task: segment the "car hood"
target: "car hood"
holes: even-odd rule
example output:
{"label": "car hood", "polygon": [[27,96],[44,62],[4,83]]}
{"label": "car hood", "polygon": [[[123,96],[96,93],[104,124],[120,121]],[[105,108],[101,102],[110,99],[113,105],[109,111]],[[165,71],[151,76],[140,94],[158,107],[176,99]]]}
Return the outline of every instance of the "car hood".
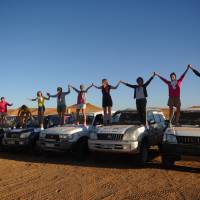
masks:
{"label": "car hood", "polygon": [[193,127],[195,126],[191,127],[189,126],[186,126],[182,127],[174,127],[175,134],[178,136],[187,136],[192,137],[190,136],[195,137],[200,137],[200,127]]}
{"label": "car hood", "polygon": [[17,134],[25,133],[31,131],[31,132],[35,129],[32,128],[28,128],[30,129],[12,129],[4,132],[7,132]]}
{"label": "car hood", "polygon": [[56,127],[50,128],[43,131],[43,133],[50,134],[72,134],[80,132],[87,132],[89,127],[85,127],[81,125],[67,125],[69,126]]}
{"label": "car hood", "polygon": [[102,134],[100,133],[105,134],[125,134],[125,133],[128,129],[133,128],[137,129],[139,127],[136,125],[113,125],[111,126],[107,126],[101,127],[97,129],[97,134]]}

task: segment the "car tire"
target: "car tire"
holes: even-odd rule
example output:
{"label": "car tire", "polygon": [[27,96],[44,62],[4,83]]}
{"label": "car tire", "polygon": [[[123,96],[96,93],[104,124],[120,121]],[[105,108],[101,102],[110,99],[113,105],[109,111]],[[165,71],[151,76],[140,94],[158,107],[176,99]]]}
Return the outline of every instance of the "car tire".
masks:
{"label": "car tire", "polygon": [[89,153],[88,146],[88,139],[86,138],[82,138],[84,139],[80,139],[76,144],[74,148],[73,153],[74,153],[76,158],[78,161],[82,161],[86,160],[87,157]]}
{"label": "car tire", "polygon": [[140,148],[140,152],[138,156],[138,160],[137,158],[138,161],[138,163],[140,166],[144,166],[148,163],[149,155],[149,147],[147,143],[148,142],[143,142],[145,143],[142,143]]}
{"label": "car tire", "polygon": [[175,162],[176,161],[172,158],[168,156],[162,156],[162,164],[163,168],[168,169],[172,168],[174,166]]}

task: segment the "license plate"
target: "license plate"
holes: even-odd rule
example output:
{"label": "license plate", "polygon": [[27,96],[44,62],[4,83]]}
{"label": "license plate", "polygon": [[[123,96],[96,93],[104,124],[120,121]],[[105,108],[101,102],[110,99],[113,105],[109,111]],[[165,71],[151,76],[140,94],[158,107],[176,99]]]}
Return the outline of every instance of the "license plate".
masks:
{"label": "license plate", "polygon": [[7,143],[12,145],[16,143],[16,141],[12,140],[8,141],[9,142]]}
{"label": "license plate", "polygon": [[51,143],[45,143],[45,146],[51,148],[55,147],[55,145]]}
{"label": "license plate", "polygon": [[114,147],[114,145],[110,144],[105,144],[104,143],[103,148],[108,149],[113,149]]}

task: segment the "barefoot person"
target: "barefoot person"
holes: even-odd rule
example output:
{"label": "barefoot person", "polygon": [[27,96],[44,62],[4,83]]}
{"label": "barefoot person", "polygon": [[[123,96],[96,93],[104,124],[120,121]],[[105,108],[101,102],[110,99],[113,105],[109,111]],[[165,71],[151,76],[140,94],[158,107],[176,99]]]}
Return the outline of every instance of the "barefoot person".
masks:
{"label": "barefoot person", "polygon": [[6,124],[6,118],[8,109],[6,108],[9,106],[13,106],[13,104],[8,103],[3,96],[2,98],[1,96],[0,107],[0,125],[2,126]]}
{"label": "barefoot person", "polygon": [[190,67],[190,65],[188,65],[186,70],[177,81],[177,75],[174,72],[170,74],[170,79],[172,80],[167,80],[161,76],[157,73],[156,74],[162,81],[168,85],[169,91],[169,98],[168,102],[169,110],[169,115],[170,123],[171,123],[173,116],[173,109],[175,106],[176,110],[176,125],[179,125],[180,112],[181,106],[180,91],[181,93],[181,84]]}
{"label": "barefoot person", "polygon": [[62,88],[60,87],[57,88],[57,94],[53,95],[52,95],[49,93],[47,93],[48,96],[53,98],[57,98],[57,110],[60,122],[60,125],[63,125],[64,123],[64,117],[66,110],[66,99],[65,101],[66,94],[67,96],[70,92],[70,88],[68,85],[68,90],[67,92],[63,92]]}
{"label": "barefoot person", "polygon": [[136,105],[137,111],[140,117],[140,121],[145,125],[146,125],[146,115],[147,99],[148,95],[147,90],[148,85],[149,85],[155,76],[155,72],[152,77],[145,83],[144,84],[144,79],[141,77],[137,78],[136,83],[137,81],[137,85],[133,85],[126,83],[123,81],[121,81],[121,83],[129,87],[134,89],[134,99],[136,99]]}
{"label": "barefoot person", "polygon": [[200,72],[193,68],[192,65],[189,65],[191,70],[199,77],[200,77]]}
{"label": "barefoot person", "polygon": [[93,84],[94,87],[98,89],[101,89],[102,91],[102,105],[104,113],[104,124],[107,125],[105,124],[110,124],[112,120],[112,109],[113,103],[112,98],[110,94],[110,90],[113,89],[117,89],[119,87],[120,83],[120,82],[115,86],[111,86],[108,81],[107,79],[103,79],[102,82],[102,86],[97,86]]}
{"label": "barefoot person", "polygon": [[37,101],[38,103],[38,118],[40,125],[41,130],[44,130],[44,121],[45,105],[45,100],[50,100],[50,97],[46,98],[48,97],[43,96],[42,92],[40,91],[37,92],[37,97],[34,99],[29,99],[32,101]]}
{"label": "barefoot person", "polygon": [[86,111],[85,113],[86,109],[86,94],[93,85],[92,85],[85,89],[85,86],[84,85],[80,85],[80,90],[79,90],[74,87],[70,85],[70,87],[78,93],[77,104],[77,124],[81,123],[80,122],[80,111],[82,112],[84,119],[84,126],[86,126]]}
{"label": "barefoot person", "polygon": [[26,105],[22,105],[19,109],[17,117],[18,119],[19,125],[17,125],[21,128],[26,128],[27,126],[28,119],[29,120],[33,118],[32,115],[31,111],[30,110]]}

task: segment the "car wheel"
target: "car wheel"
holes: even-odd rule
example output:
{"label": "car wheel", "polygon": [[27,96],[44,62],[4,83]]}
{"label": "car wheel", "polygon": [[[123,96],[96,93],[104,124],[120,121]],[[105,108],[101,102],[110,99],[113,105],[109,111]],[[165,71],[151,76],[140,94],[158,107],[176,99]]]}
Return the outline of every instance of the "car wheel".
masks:
{"label": "car wheel", "polygon": [[175,163],[175,160],[173,158],[166,156],[162,156],[162,165],[165,169],[169,169],[173,167]]}
{"label": "car wheel", "polygon": [[84,139],[79,140],[75,146],[74,151],[73,151],[77,160],[80,161],[82,161],[86,159],[89,152],[88,147],[88,139],[84,138]]}
{"label": "car wheel", "polygon": [[146,165],[148,161],[149,155],[149,148],[146,142],[142,144],[140,148],[140,152],[138,156],[138,164],[142,166]]}

